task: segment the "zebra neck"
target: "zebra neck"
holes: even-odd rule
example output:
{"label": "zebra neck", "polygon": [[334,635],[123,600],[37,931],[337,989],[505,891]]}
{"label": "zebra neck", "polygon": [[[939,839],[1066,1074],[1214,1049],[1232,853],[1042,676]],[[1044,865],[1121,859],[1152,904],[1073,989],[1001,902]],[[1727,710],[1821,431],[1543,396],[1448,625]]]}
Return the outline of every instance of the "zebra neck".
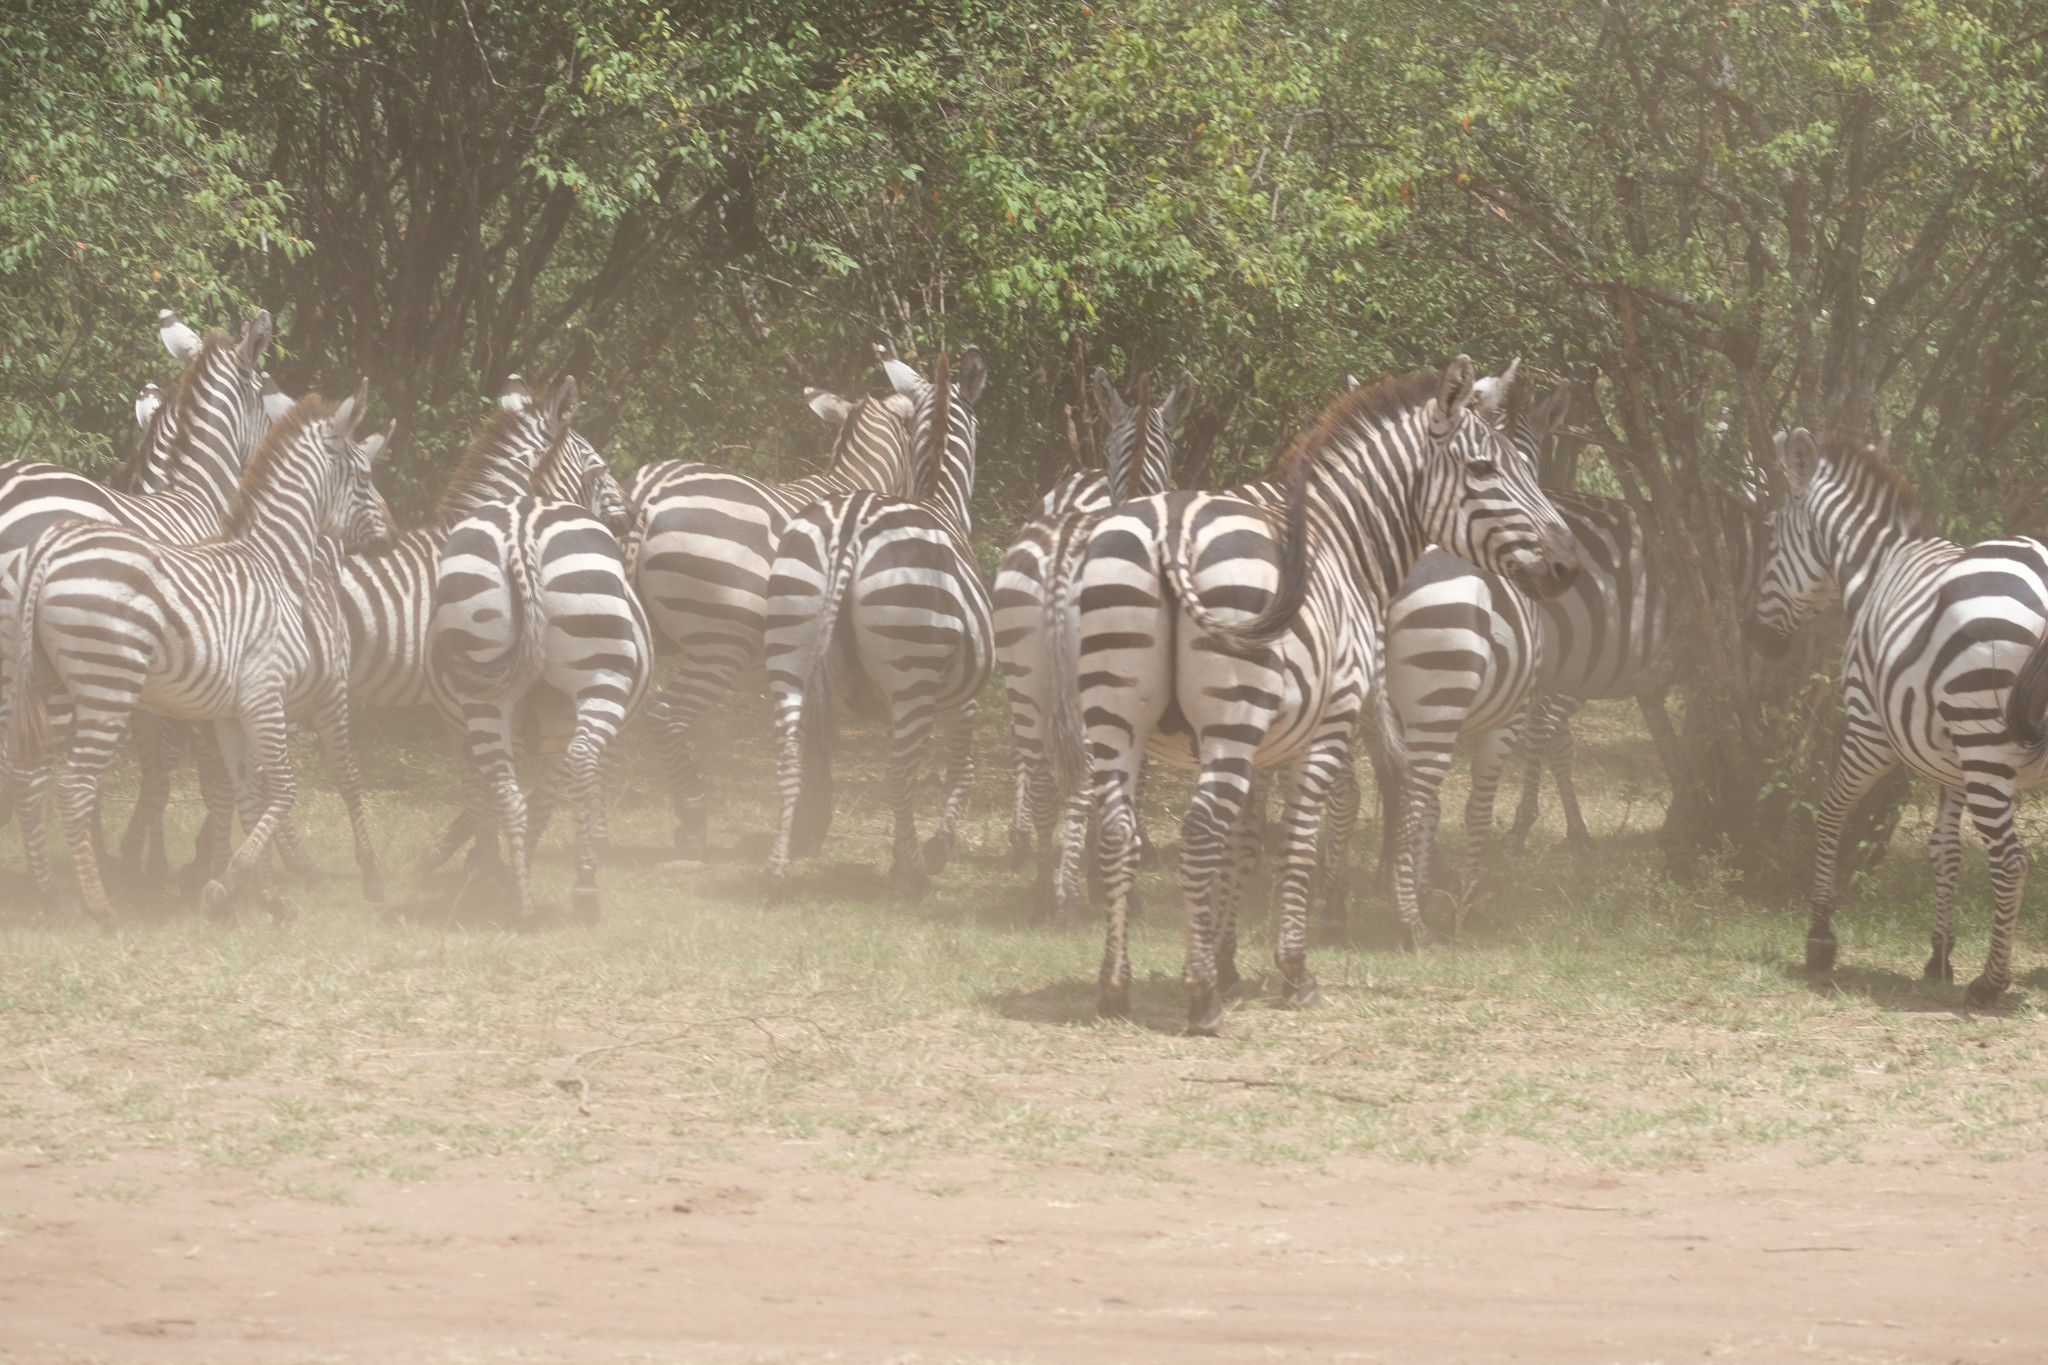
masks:
{"label": "zebra neck", "polygon": [[949,451],[935,487],[924,501],[925,505],[963,547],[971,542],[971,504],[975,474],[973,452]]}
{"label": "zebra neck", "polygon": [[1937,538],[1915,535],[1893,516],[1846,528],[1834,537],[1828,556],[1846,613],[1851,620],[1858,618],[1883,567],[1894,557],[1915,544]]}
{"label": "zebra neck", "polygon": [[1429,545],[1420,528],[1427,522],[1417,504],[1425,494],[1421,469],[1383,469],[1370,464],[1360,467],[1319,460],[1308,481],[1308,521],[1316,541],[1310,548],[1311,562],[1330,562],[1330,566],[1358,585],[1368,600],[1384,606]]}

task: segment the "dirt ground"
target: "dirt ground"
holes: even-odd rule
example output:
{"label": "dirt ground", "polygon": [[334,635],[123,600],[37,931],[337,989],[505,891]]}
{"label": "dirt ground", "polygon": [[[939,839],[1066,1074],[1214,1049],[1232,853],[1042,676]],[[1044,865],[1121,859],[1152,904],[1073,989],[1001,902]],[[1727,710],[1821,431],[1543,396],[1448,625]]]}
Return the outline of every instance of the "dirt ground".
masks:
{"label": "dirt ground", "polygon": [[[419,1186],[362,1181],[344,1206],[267,1195],[250,1176],[143,1155],[72,1169],[0,1157],[0,1361],[27,1362],[910,1361],[1436,1361],[1643,1362],[1691,1359],[2010,1363],[2048,1360],[2048,1169],[2036,1162],[1981,1164],[1928,1149],[1812,1167],[1769,1156],[1705,1170],[1639,1174],[1579,1170],[1544,1157],[1438,1167],[1359,1161],[1314,1174],[1192,1163],[1147,1183],[994,1162],[951,1162],[870,1179],[807,1168],[804,1143],[767,1141],[685,1182],[568,1194],[480,1164]],[[124,1188],[159,1190],[142,1204],[107,1196]]]}

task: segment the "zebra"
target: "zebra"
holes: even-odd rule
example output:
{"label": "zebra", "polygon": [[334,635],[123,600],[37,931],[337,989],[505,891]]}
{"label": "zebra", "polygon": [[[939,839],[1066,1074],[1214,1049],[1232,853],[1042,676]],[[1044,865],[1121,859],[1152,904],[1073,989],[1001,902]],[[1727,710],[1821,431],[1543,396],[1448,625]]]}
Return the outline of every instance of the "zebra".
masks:
{"label": "zebra", "polygon": [[[260,359],[272,336],[271,316],[260,310],[248,320],[239,339],[217,331],[192,344],[191,330],[171,314],[159,329],[169,350],[186,365],[172,393],[153,404],[128,469],[137,492],[105,486],[74,470],[48,463],[0,461],[0,699],[12,698],[18,594],[27,546],[43,531],[60,523],[82,520],[130,527],[160,542],[191,544],[217,535],[247,463],[267,423]],[[56,895],[56,883],[47,854],[40,803],[17,801],[26,861],[39,892],[47,901]],[[36,779],[10,771],[5,785],[14,790]]]}
{"label": "zebra", "polygon": [[[636,595],[620,536],[628,534],[631,512],[620,485],[586,443],[565,436],[576,390],[566,379],[548,409],[558,431],[532,472],[530,493],[478,505],[448,528],[437,552],[425,660],[428,687],[441,713],[462,731],[473,805],[493,847],[502,833],[511,862],[518,924],[533,924],[529,812],[513,763],[521,746],[538,749],[560,764],[562,793],[578,811],[577,872],[570,905],[577,920],[593,924],[601,915],[596,875],[600,761],[611,740],[644,698],[651,675],[653,651],[648,620]],[[486,859],[473,859],[463,895],[476,885]]]}
{"label": "zebra", "polygon": [[1081,681],[1079,707],[1056,707],[1055,727],[1084,726],[1098,804],[1109,911],[1098,1010],[1115,1017],[1129,1010],[1128,903],[1135,870],[1134,785],[1145,753],[1199,773],[1182,828],[1181,874],[1188,933],[1184,971],[1190,1033],[1213,1034],[1220,1024],[1223,994],[1236,980],[1234,937],[1224,921],[1233,874],[1221,877],[1256,768],[1286,765],[1292,778],[1278,958],[1287,1004],[1312,1005],[1319,991],[1306,965],[1306,897],[1315,859],[1318,811],[1339,771],[1349,765],[1351,740],[1379,671],[1379,630],[1387,599],[1431,540],[1550,597],[1568,587],[1578,567],[1569,533],[1497,430],[1468,411],[1477,375],[1462,354],[1440,371],[1387,379],[1337,399],[1282,461],[1277,477],[1221,493],[1172,493],[1135,500],[1107,514],[1092,532],[1079,580],[1079,619],[1055,618],[1056,645]]}
{"label": "zebra", "polygon": [[910,403],[900,394],[854,401],[811,387],[805,399],[815,413],[838,428],[826,472],[775,485],[711,465],[677,460],[648,465],[635,472],[625,491],[643,519],[634,550],[637,589],[665,650],[677,652],[679,667],[663,686],[655,704],[677,823],[675,843],[685,854],[701,854],[707,834],[708,801],[691,742],[692,731],[707,708],[727,691],[739,673],[760,663],[768,583],[780,536],[792,515],[826,496],[866,489],[894,498],[915,497],[915,475],[907,431]]}
{"label": "zebra", "polygon": [[1792,634],[1839,596],[1849,623],[1843,670],[1844,729],[1819,812],[1806,957],[1808,971],[1828,971],[1835,963],[1836,866],[1843,823],[1861,796],[1900,762],[1939,785],[1940,797],[1929,845],[1936,881],[1936,913],[1926,979],[1952,982],[1953,901],[1960,860],[1960,827],[1965,808],[1988,847],[1997,904],[1986,965],[1965,990],[1970,1005],[1993,1004],[2010,984],[2012,941],[2027,869],[2027,857],[2013,826],[2017,793],[2048,779],[2048,760],[2039,741],[2040,665],[2027,671],[2027,688],[2015,680],[2038,653],[2048,624],[2048,544],[2022,536],[1963,547],[1932,533],[1912,491],[1875,446],[1796,429],[1785,435],[1778,454],[1788,490],[1769,515],[1769,550],[1746,633],[1753,646],[1770,658],[1784,655]]}
{"label": "zebra", "polygon": [[[110,925],[113,914],[99,875],[93,830],[99,778],[132,714],[140,705],[177,718],[214,721],[249,834],[201,898],[208,912],[220,913],[241,876],[261,877],[268,841],[297,794],[287,756],[288,714],[295,704],[319,708],[324,738],[335,737],[346,755],[346,696],[318,623],[333,616],[312,603],[323,533],[368,550],[391,543],[390,513],[370,477],[377,455],[352,439],[367,395],[367,382],[354,397],[332,405],[310,394],[268,430],[249,463],[215,540],[196,545],[169,545],[128,527],[86,523],[52,528],[30,546],[22,582],[20,629],[14,650],[19,694],[11,723],[17,752],[39,760],[52,742],[44,688],[67,695],[72,707],[68,765],[60,781],[60,796],[76,872],[87,914]],[[352,808],[360,858],[367,850],[366,829]]]}
{"label": "zebra", "polygon": [[[1519,739],[1542,657],[1537,610],[1514,585],[1448,552],[1432,548],[1418,558],[1386,609],[1383,674],[1376,697],[1389,714],[1366,728],[1367,750],[1374,760],[1382,806],[1382,873],[1391,868],[1398,919],[1411,939],[1417,932],[1439,811],[1439,793],[1461,737],[1473,746],[1472,783],[1465,814],[1464,895],[1471,893],[1493,818],[1494,800],[1502,772]],[[1473,409],[1502,430],[1532,476],[1545,438],[1562,420],[1570,393],[1560,384],[1531,412],[1520,408],[1516,361],[1502,376],[1481,379]],[[1334,875],[1329,918],[1339,918],[1344,893],[1339,868],[1356,794],[1346,790],[1328,860]],[[1398,729],[1407,763],[1384,762],[1376,737],[1387,724]],[[1564,596],[1577,597],[1598,570],[1582,555],[1580,573]],[[1561,497],[1550,497],[1577,540],[1577,525]]]}
{"label": "zebra", "polygon": [[[887,789],[895,826],[891,875],[909,896],[922,896],[949,859],[972,776],[972,743],[979,694],[993,667],[991,608],[971,546],[971,502],[976,471],[977,403],[987,377],[980,350],[968,347],[955,374],[942,351],[929,381],[899,360],[884,361],[895,388],[916,401],[911,437],[920,453],[922,500],[914,502],[871,491],[836,494],[796,513],[781,536],[770,578],[763,649],[775,709],[780,817],[766,872],[772,897],[781,895],[794,844],[820,842],[830,818],[828,770],[835,690],[844,688],[855,710],[887,717],[892,741]],[[943,730],[949,781],[940,825],[926,845],[918,842],[913,806],[915,776],[934,730]]]}
{"label": "zebra", "polygon": [[[1071,604],[1070,584],[1088,533],[1106,510],[1132,497],[1160,493],[1171,487],[1174,449],[1171,433],[1193,403],[1194,378],[1185,372],[1161,405],[1150,404],[1149,376],[1140,375],[1135,401],[1127,404],[1100,366],[1092,373],[1092,394],[1105,427],[1105,469],[1080,471],[1056,486],[1006,550],[991,593],[997,666],[1009,699],[1016,776],[1015,801],[1010,837],[1014,857],[1029,857],[1035,830],[1039,857],[1037,896],[1067,926],[1077,921],[1080,872],[1089,804],[1083,757],[1070,755],[1057,764],[1045,746],[1049,689],[1072,681],[1053,677],[1045,616],[1056,601],[1064,610]],[[1052,841],[1057,804],[1065,804],[1066,839],[1063,852]]]}

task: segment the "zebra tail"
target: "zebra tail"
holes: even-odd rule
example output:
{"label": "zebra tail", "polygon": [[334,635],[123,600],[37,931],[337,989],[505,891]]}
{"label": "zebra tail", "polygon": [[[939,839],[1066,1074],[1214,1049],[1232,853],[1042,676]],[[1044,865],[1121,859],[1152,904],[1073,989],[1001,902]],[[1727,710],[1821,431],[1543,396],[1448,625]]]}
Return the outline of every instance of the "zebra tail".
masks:
{"label": "zebra tail", "polygon": [[1391,885],[1406,807],[1406,768],[1408,752],[1397,718],[1383,688],[1375,688],[1368,703],[1369,716],[1360,731],[1374,774],[1381,807],[1381,851],[1375,879],[1383,890]]}
{"label": "zebra tail", "polygon": [[13,771],[21,766],[32,766],[45,760],[54,745],[48,713],[35,678],[35,661],[40,652],[37,637],[38,604],[52,558],[30,554],[29,570],[22,581],[12,663],[12,686],[4,704],[11,713],[7,718],[8,751],[6,755],[7,783],[11,793]]}
{"label": "zebra tail", "polygon": [[1080,569],[1074,545],[1093,525],[1094,518],[1077,515],[1063,518],[1050,557],[1051,577],[1045,602],[1045,629],[1050,651],[1050,729],[1048,744],[1061,791],[1072,793],[1082,791],[1090,776],[1085,748],[1085,723],[1080,694],[1080,646],[1078,625],[1069,609],[1069,589],[1072,578]]}
{"label": "zebra tail", "polygon": [[842,535],[827,558],[812,653],[804,683],[804,699],[799,725],[802,764],[800,789],[793,818],[792,841],[796,849],[814,852],[823,846],[833,815],[833,750],[836,740],[836,704],[833,689],[833,653],[835,637],[855,571],[859,544],[857,536]]}
{"label": "zebra tail", "polygon": [[[1219,640],[1226,649],[1243,652],[1268,646],[1290,628],[1307,595],[1307,484],[1312,461],[1297,458],[1289,468],[1284,493],[1285,517],[1273,530],[1280,557],[1280,581],[1272,600],[1259,612],[1245,618],[1225,619],[1208,612],[1195,590],[1185,542],[1188,536],[1185,519],[1180,517],[1165,539],[1162,556],[1167,575],[1184,609],[1200,629]],[[1273,520],[1270,508],[1265,510],[1269,525]]]}
{"label": "zebra tail", "polygon": [[2007,699],[2006,716],[2009,731],[2019,744],[2037,752],[2048,749],[2048,637],[2044,637],[2032,650],[2020,669]]}

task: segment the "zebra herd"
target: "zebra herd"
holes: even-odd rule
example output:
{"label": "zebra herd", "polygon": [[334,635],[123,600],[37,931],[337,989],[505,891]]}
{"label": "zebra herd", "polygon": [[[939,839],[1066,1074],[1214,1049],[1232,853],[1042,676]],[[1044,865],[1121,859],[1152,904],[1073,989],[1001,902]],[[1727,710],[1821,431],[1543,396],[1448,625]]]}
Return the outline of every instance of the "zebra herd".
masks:
{"label": "zebra herd", "polygon": [[[1537,485],[1538,454],[1568,418],[1567,388],[1526,404],[1516,367],[1482,378],[1471,362],[1351,386],[1260,480],[1217,491],[1175,490],[1173,434],[1196,397],[1186,374],[1156,403],[1145,375],[1130,398],[1094,372],[1106,463],[1054,486],[984,585],[972,542],[980,399],[990,376],[979,350],[937,355],[927,374],[878,345],[891,392],[852,400],[811,388],[807,404],[836,431],[826,472],[780,485],[683,459],[643,465],[622,484],[575,427],[575,379],[536,396],[514,375],[475,434],[428,525],[399,532],[372,478],[392,432],[360,433],[368,385],[338,403],[281,395],[260,368],[272,321],[202,338],[167,310],[159,331],[185,369],[174,390],[143,389],[136,451],[110,486],[54,465],[0,463],[0,709],[7,795],[39,891],[57,897],[44,820],[52,782],[83,909],[110,924],[98,787],[119,740],[135,735],[142,785],[121,855],[165,871],[161,819],[175,757],[193,756],[207,813],[196,863],[207,909],[225,911],[243,886],[277,914],[270,850],[298,862],[289,727],[316,730],[348,809],[366,896],[383,894],[349,736],[350,707],[434,704],[460,738],[465,800],[426,862],[468,849],[466,890],[509,886],[517,920],[534,917],[528,852],[557,804],[576,818],[574,914],[597,919],[604,754],[643,708],[659,737],[682,852],[702,855],[709,797],[693,739],[710,706],[748,669],[765,668],[774,716],[778,816],[765,881],[780,896],[792,861],[820,850],[832,820],[832,738],[840,705],[886,724],[895,881],[918,896],[950,860],[969,791],[980,697],[995,673],[1007,692],[1016,769],[1011,850],[1036,862],[1038,899],[1063,924],[1075,922],[1091,848],[1108,904],[1099,1011],[1130,1010],[1128,929],[1144,842],[1138,795],[1148,758],[1194,775],[1179,833],[1189,1031],[1213,1034],[1238,975],[1236,926],[1268,780],[1283,797],[1276,956],[1284,1004],[1319,998],[1306,947],[1318,885],[1343,903],[1342,851],[1358,809],[1357,750],[1377,767],[1397,917],[1418,947],[1442,782],[1461,740],[1475,752],[1458,914],[1471,890],[1502,771],[1519,748],[1526,768],[1517,836],[1529,828],[1544,771],[1555,775],[1572,839],[1586,837],[1571,782],[1571,716],[1586,700],[1635,695],[1658,726],[1681,598],[1634,507]],[[1784,488],[1760,540],[1746,505],[1731,508],[1729,532],[1755,597],[1746,632],[1768,654],[1838,596],[1849,615],[1845,735],[1819,821],[1808,966],[1832,966],[1838,838],[1854,801],[1902,761],[1942,788],[1933,837],[1938,906],[1927,975],[1948,981],[1963,811],[1990,845],[1998,904],[1988,961],[1967,996],[1986,1003],[2006,989],[2026,860],[2012,825],[2015,793],[2048,775],[2048,547],[2026,538],[1962,548],[1927,532],[1911,492],[1877,448],[1794,429],[1778,438]],[[937,827],[919,839],[916,775],[935,745],[946,773]],[[528,787],[514,766],[522,752],[540,760]]]}

